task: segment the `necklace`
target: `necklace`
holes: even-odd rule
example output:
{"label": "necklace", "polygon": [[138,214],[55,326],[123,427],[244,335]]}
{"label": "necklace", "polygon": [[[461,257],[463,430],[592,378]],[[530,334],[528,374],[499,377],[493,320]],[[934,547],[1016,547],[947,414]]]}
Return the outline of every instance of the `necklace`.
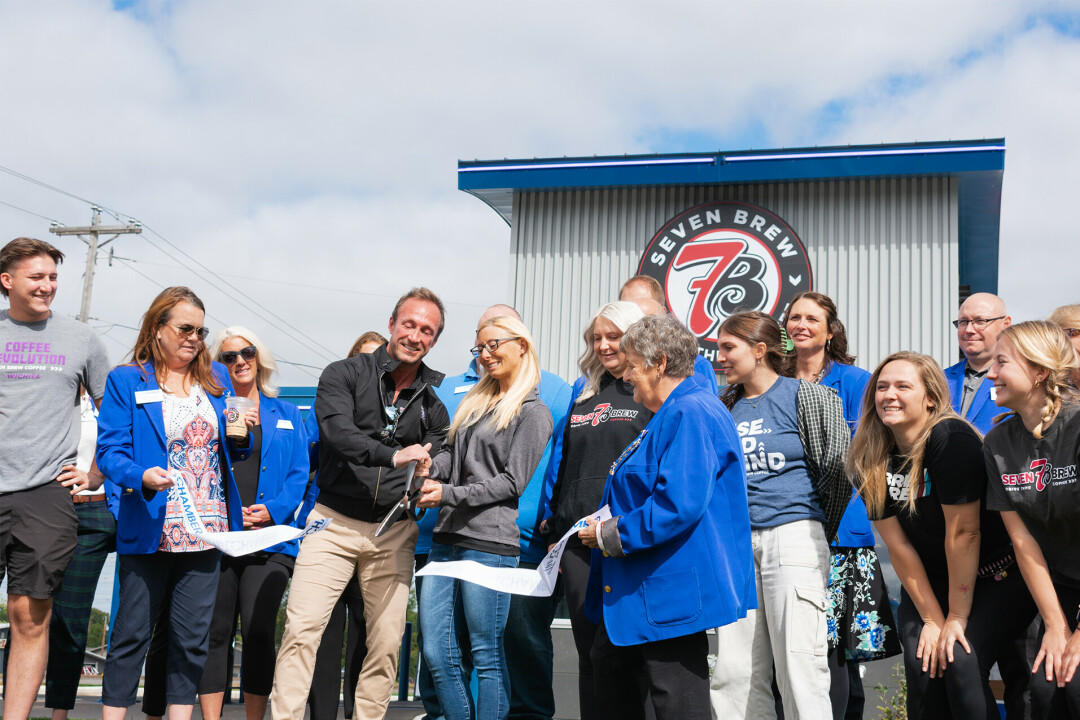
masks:
{"label": "necklace", "polygon": [[815,385],[816,384],[820,383],[827,373],[827,363],[824,363],[821,369],[817,374],[812,381]]}

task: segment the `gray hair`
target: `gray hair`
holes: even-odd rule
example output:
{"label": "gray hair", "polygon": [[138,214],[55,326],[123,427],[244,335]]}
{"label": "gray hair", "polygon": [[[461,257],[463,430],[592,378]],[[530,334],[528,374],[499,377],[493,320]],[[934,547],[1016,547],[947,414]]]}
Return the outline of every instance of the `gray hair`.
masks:
{"label": "gray hair", "polygon": [[665,314],[645,317],[633,323],[622,337],[620,346],[625,353],[631,353],[640,357],[645,361],[647,367],[657,367],[663,357],[667,362],[665,375],[674,378],[684,378],[694,374],[694,364],[698,351],[697,339],[680,323],[673,316]]}

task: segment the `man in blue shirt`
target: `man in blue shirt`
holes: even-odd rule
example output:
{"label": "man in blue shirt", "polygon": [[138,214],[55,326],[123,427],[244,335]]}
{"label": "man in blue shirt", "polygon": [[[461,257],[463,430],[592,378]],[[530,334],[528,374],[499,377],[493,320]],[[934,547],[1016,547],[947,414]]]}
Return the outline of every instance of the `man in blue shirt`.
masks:
{"label": "man in blue shirt", "polygon": [[[553,647],[550,629],[557,603],[557,593],[550,597],[512,596],[504,638],[504,646],[511,683],[509,720],[551,720],[555,711],[553,688]],[[518,567],[536,568],[548,549],[538,527],[549,498],[543,496],[545,475],[551,457],[552,443],[549,439],[542,458],[518,504],[518,524],[521,554]],[[559,426],[569,407],[572,389],[560,376],[541,370],[540,398],[553,414],[554,426]],[[464,373],[446,378],[436,392],[452,419],[463,397],[481,379],[475,358]],[[420,522],[420,537],[417,544],[416,556],[430,552],[432,532],[438,512],[428,511]],[[420,691],[427,715],[425,720],[437,718],[437,702],[429,679],[425,679],[426,670],[421,670]],[[492,317],[508,316],[521,320],[515,308],[502,304],[489,307],[477,321],[477,328]]]}
{"label": "man in blue shirt", "polygon": [[953,322],[957,329],[958,342],[965,359],[945,370],[952,405],[955,411],[970,422],[984,435],[992,427],[994,418],[1003,412],[994,402],[991,396],[992,382],[985,378],[993,359],[993,351],[998,335],[1012,323],[1003,300],[995,295],[987,293],[977,293],[968,297],[960,307],[958,319]]}

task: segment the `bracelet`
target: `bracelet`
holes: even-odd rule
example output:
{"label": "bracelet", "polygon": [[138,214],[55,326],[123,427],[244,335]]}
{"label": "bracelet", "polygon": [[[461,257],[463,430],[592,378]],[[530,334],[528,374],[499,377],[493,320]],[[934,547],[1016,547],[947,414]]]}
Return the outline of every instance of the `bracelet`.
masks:
{"label": "bracelet", "polygon": [[602,526],[605,521],[601,520],[596,526],[596,537],[599,548],[604,554],[606,557],[607,552],[602,539]]}
{"label": "bracelet", "polygon": [[397,468],[396,462],[396,458],[400,450],[395,450],[391,457],[391,466],[394,470],[395,469]]}

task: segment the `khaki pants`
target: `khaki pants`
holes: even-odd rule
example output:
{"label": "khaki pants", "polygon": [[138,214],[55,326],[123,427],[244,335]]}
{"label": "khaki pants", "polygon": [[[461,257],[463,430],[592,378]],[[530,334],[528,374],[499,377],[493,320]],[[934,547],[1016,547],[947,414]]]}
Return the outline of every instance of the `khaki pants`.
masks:
{"label": "khaki pants", "polygon": [[830,552],[820,521],[800,520],[779,526],[751,531],[756,570],[758,610],[748,612],[746,618],[717,629],[718,657],[710,682],[713,717],[722,720],[737,719],[768,720],[777,717],[771,684],[774,672],[782,696],[785,716],[789,720],[831,720],[830,673],[827,663],[826,592],[830,560]]}
{"label": "khaki pants", "polygon": [[309,521],[329,516],[334,521],[323,531],[310,536],[302,542],[296,562],[287,608],[287,621],[276,664],[271,706],[272,720],[303,719],[318,647],[334,606],[353,574],[357,574],[363,598],[367,635],[367,654],[363,662],[355,695],[354,720],[383,720],[396,678],[397,658],[405,624],[418,529],[413,521],[398,521],[387,533],[376,540],[374,534],[379,525],[353,519],[317,504],[309,516]]}

